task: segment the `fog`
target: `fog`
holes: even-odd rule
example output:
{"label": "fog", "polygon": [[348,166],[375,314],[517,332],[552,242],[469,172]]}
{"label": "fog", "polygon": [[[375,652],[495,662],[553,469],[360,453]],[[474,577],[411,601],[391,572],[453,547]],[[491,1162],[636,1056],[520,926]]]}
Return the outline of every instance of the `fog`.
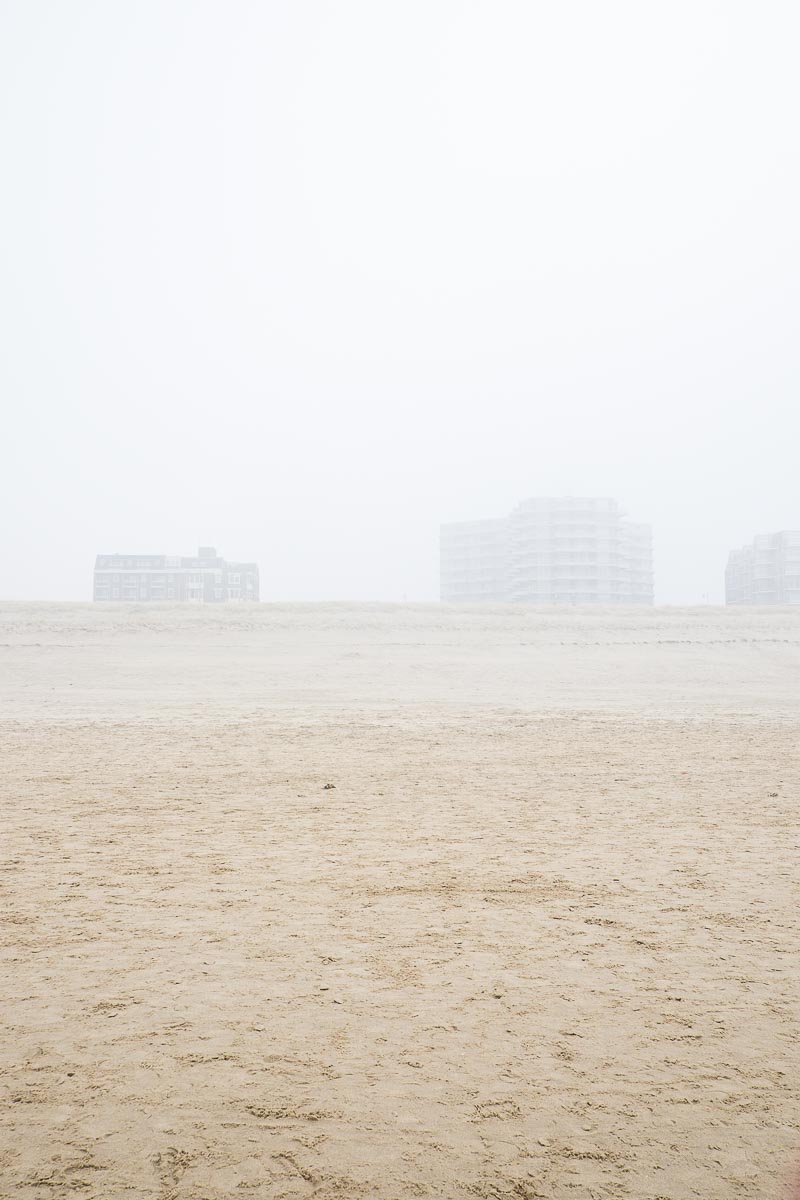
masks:
{"label": "fog", "polygon": [[262,600],[433,600],[438,596],[438,524],[504,514],[527,495],[615,496],[634,520],[653,523],[658,603],[722,602],[726,552],[760,532],[800,526],[798,381],[799,11],[791,2],[553,3],[454,0],[266,3],[165,0],[4,1],[0,9],[0,258],[3,546],[0,599],[89,599],[96,552],[191,553],[200,542],[260,564]]}

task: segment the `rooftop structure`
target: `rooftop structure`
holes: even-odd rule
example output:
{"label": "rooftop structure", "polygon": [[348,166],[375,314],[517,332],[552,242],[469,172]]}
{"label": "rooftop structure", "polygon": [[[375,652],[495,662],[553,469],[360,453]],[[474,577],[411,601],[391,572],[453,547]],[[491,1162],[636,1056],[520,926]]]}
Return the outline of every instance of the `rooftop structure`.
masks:
{"label": "rooftop structure", "polygon": [[199,547],[197,557],[175,557],[164,555],[145,555],[103,554],[96,556],[93,599],[102,602],[141,602],[188,601],[219,603],[231,600],[259,601],[259,573],[256,563],[231,563],[218,556],[214,547]]}
{"label": "rooftop structure", "polygon": [[757,536],[752,543],[730,553],[725,574],[726,603],[730,605],[769,605],[800,604],[800,531],[783,531]]}
{"label": "rooftop structure", "polygon": [[626,521],[618,503],[610,498],[531,498],[520,503],[507,518],[442,525],[441,536],[441,599],[446,602],[506,602],[536,604],[653,604],[651,527]]}

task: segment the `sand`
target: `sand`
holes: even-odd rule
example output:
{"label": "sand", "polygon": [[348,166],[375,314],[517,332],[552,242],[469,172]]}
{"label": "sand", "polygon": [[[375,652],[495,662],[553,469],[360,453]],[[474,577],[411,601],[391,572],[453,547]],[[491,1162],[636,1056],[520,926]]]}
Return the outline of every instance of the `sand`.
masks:
{"label": "sand", "polygon": [[459,1199],[713,1200],[779,1198],[800,1152],[800,958],[798,797],[800,789],[800,610],[559,611],[338,605],[184,608],[0,605],[0,785],[3,797],[0,1195],[25,1200]]}

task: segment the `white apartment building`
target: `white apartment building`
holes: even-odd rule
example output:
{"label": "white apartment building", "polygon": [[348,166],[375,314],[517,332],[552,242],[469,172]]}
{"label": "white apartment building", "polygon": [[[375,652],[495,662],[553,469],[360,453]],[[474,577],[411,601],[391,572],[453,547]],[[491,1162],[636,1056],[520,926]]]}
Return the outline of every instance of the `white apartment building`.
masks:
{"label": "white apartment building", "polygon": [[725,574],[726,604],[767,605],[800,604],[800,531],[782,531],[776,533],[757,536],[752,543],[730,553]]}
{"label": "white apartment building", "polygon": [[520,503],[507,518],[442,525],[441,534],[441,599],[445,602],[505,602],[531,604],[653,604],[652,537],[650,527],[625,520],[618,503],[610,498],[531,498]]}
{"label": "white apartment building", "polygon": [[259,573],[256,563],[231,563],[218,556],[215,547],[200,547],[197,556],[185,557],[158,555],[98,555],[95,563],[93,598],[100,602],[158,602],[189,601],[219,603],[231,600],[259,601]]}

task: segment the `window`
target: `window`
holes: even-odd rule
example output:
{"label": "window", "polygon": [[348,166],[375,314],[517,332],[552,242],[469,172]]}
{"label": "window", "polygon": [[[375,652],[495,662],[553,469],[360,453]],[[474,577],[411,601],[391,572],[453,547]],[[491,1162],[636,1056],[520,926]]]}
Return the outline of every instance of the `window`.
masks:
{"label": "window", "polygon": [[240,584],[241,580],[240,573],[231,573],[228,578],[229,580],[229,584],[236,585]]}

